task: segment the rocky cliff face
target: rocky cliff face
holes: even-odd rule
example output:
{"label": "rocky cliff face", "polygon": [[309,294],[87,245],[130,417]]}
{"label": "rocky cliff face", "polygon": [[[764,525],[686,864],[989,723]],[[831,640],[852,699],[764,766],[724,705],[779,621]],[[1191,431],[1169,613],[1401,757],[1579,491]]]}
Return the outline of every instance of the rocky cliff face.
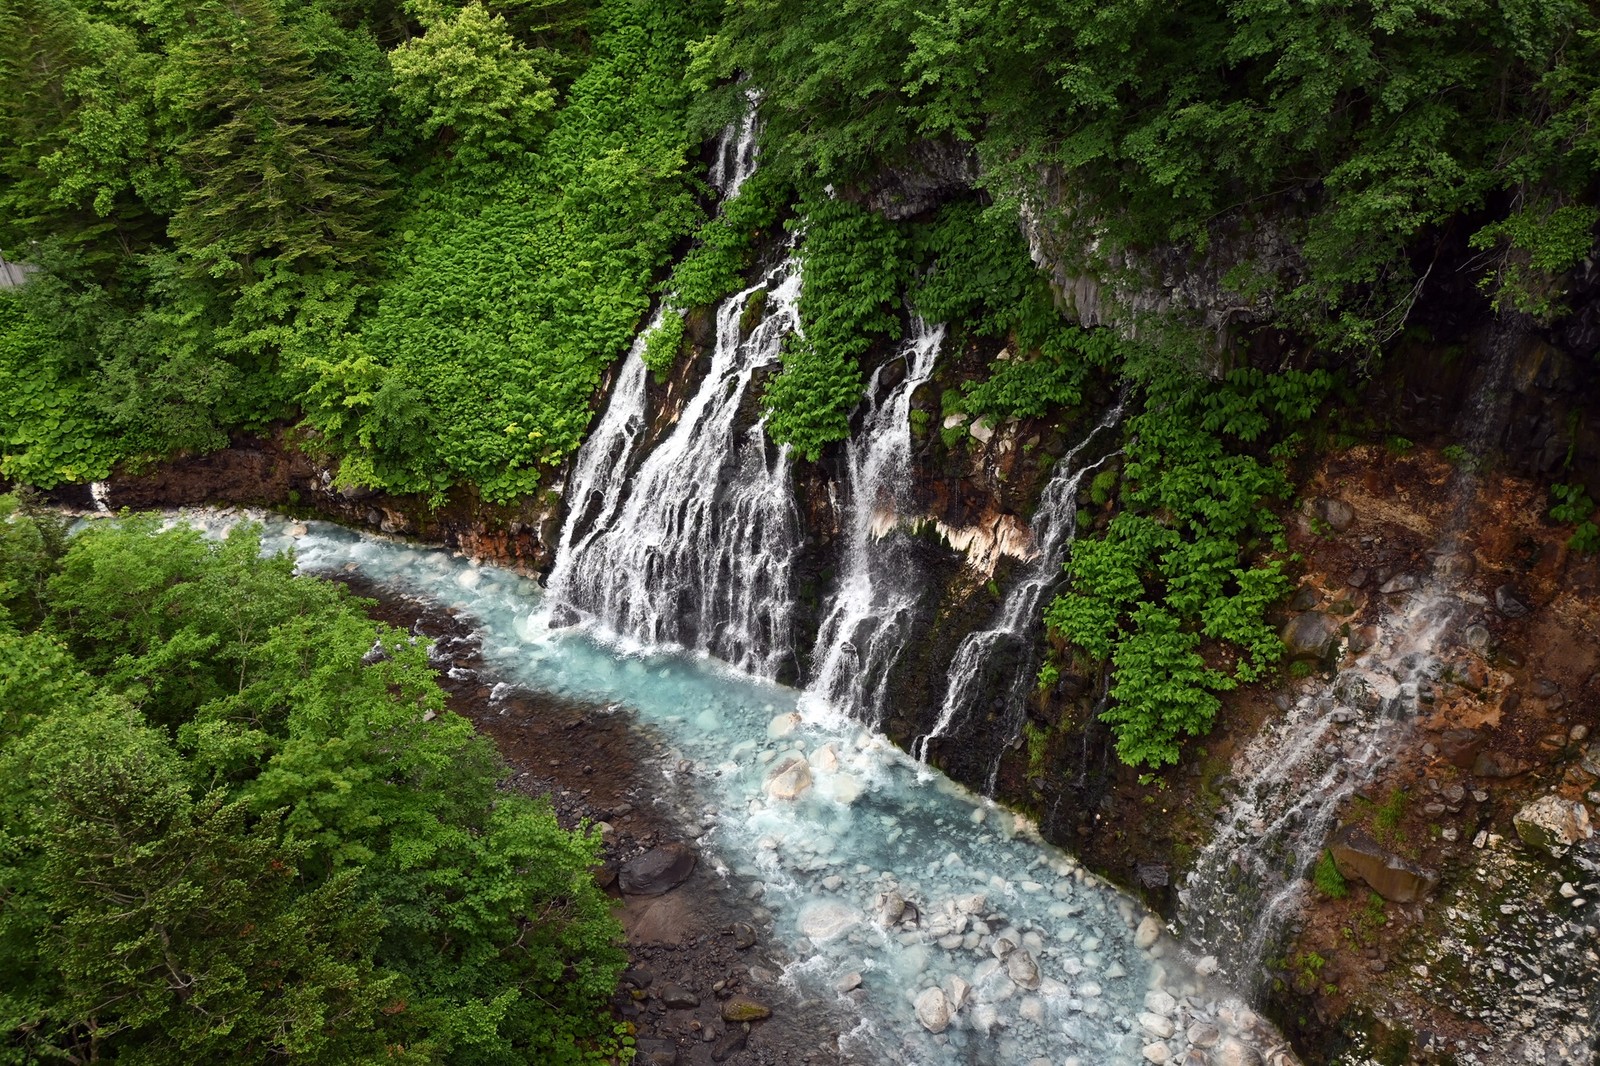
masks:
{"label": "rocky cliff face", "polygon": [[1253,264],[1264,274],[1292,284],[1305,272],[1302,259],[1285,226],[1228,213],[1214,223],[1206,251],[1168,244],[1137,250],[1103,251],[1095,240],[1082,236],[1095,230],[1094,222],[1073,218],[1071,190],[1058,174],[1042,174],[1031,205],[1024,210],[1023,227],[1035,263],[1049,275],[1064,310],[1086,326],[1109,326],[1131,336],[1169,322],[1195,327],[1221,348],[1241,332],[1272,320],[1273,306],[1270,295],[1245,296],[1226,277],[1238,264]]}

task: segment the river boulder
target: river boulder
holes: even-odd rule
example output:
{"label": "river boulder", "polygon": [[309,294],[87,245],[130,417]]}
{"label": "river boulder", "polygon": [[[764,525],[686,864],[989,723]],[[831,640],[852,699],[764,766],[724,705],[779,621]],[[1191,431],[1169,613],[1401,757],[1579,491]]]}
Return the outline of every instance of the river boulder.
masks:
{"label": "river boulder", "polygon": [[1339,872],[1345,877],[1362,881],[1385,899],[1396,902],[1414,902],[1424,899],[1438,887],[1439,873],[1421,867],[1386,849],[1360,825],[1346,825],[1336,832],[1330,844],[1330,850]]}
{"label": "river boulder", "polygon": [[838,936],[859,924],[862,919],[861,913],[842,902],[831,899],[818,899],[805,904],[800,910],[797,923],[801,933],[814,942],[825,942]]}
{"label": "river boulder", "polygon": [[935,1034],[942,1033],[949,1025],[951,1018],[951,1010],[944,991],[938,987],[932,987],[925,990],[917,996],[914,1006],[917,1019],[927,1030]]}
{"label": "river boulder", "polygon": [[1164,929],[1163,922],[1154,914],[1143,917],[1135,932],[1135,945],[1142,950],[1148,950],[1158,941]]}
{"label": "river boulder", "polygon": [[1339,634],[1341,622],[1329,615],[1320,612],[1310,611],[1294,617],[1285,624],[1281,636],[1290,660],[1323,660],[1330,657],[1335,641]]}
{"label": "river boulder", "polygon": [[812,786],[812,778],[809,765],[803,756],[790,756],[777,764],[766,782],[765,790],[772,799],[794,800]]}
{"label": "river boulder", "polygon": [[775,716],[769,723],[767,729],[767,734],[770,739],[781,739],[790,735],[798,728],[802,721],[802,716],[796,712],[787,712]]}
{"label": "river boulder", "polygon": [[652,849],[624,863],[618,873],[618,885],[624,894],[639,896],[652,896],[664,893],[680,884],[690,876],[697,862],[697,856],[693,849],[681,843],[669,843]]}
{"label": "river boulder", "polygon": [[1008,976],[1018,987],[1029,990],[1037,989],[1041,982],[1041,975],[1037,963],[1027,950],[1017,949],[1007,955],[1005,962]]}
{"label": "river boulder", "polygon": [[1588,811],[1583,803],[1549,794],[1524,806],[1512,819],[1519,838],[1530,845],[1542,848],[1560,848],[1592,838],[1593,830]]}
{"label": "river boulder", "polygon": [[1254,1048],[1246,1044],[1238,1038],[1230,1037],[1217,1048],[1213,1058],[1215,1066],[1262,1066],[1263,1060],[1261,1054]]}
{"label": "river boulder", "polygon": [[876,922],[881,926],[888,927],[899,923],[907,907],[907,902],[899,892],[892,889],[878,895],[876,902]]}
{"label": "river boulder", "polygon": [[737,995],[724,1002],[721,1009],[721,1014],[724,1021],[732,1023],[740,1023],[761,1020],[770,1017],[772,1012],[769,1006],[750,997]]}

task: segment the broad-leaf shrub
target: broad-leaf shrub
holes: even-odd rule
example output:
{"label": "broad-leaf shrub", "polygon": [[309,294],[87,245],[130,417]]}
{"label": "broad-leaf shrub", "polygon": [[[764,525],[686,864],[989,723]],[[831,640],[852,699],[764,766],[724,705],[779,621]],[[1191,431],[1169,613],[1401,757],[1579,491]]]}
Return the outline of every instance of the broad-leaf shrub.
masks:
{"label": "broad-leaf shrub", "polygon": [[488,741],[445,707],[421,641],[367,619],[360,602],[332,583],[294,576],[289,558],[261,558],[259,532],[244,526],[219,543],[139,517],[81,532],[60,557],[59,530],[5,496],[0,500],[0,823],[7,828],[0,868],[7,906],[0,908],[0,1024],[15,1062],[62,1058],[245,1063],[292,1056],[314,1062],[561,1064],[606,1061],[616,1042],[605,1005],[623,961],[608,901],[590,875],[599,839],[560,830],[548,805],[500,787],[505,772]]}
{"label": "broad-leaf shrub", "polygon": [[[1267,455],[1249,448],[1311,416],[1334,382],[1326,371],[1267,373],[1237,369],[1205,387],[1175,375],[1148,385],[1142,412],[1129,420],[1119,511],[1100,536],[1079,538],[1067,567],[1073,585],[1047,608],[1047,623],[1055,633],[1112,666],[1111,705],[1102,717],[1113,726],[1119,757],[1130,765],[1156,767],[1178,761],[1181,738],[1208,731],[1218,706],[1215,694],[1259,677],[1280,657],[1283,647],[1265,614],[1288,591],[1281,523],[1271,508],[1291,492],[1281,450]],[[1220,650],[1213,661],[1201,654],[1208,645]]]}
{"label": "broad-leaf shrub", "polygon": [[769,435],[778,443],[792,445],[798,453],[815,460],[824,445],[848,437],[848,417],[860,399],[863,381],[859,360],[878,337],[898,338],[901,329],[896,307],[906,275],[907,240],[898,228],[879,214],[845,200],[819,195],[802,204],[802,241],[799,251],[803,283],[799,307],[803,335],[785,345],[780,373],[769,382],[762,399]]}

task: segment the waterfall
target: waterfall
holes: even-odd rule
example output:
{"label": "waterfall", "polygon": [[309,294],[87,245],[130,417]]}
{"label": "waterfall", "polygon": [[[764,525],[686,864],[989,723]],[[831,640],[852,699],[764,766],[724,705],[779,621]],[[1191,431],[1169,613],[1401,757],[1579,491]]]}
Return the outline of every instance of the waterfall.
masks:
{"label": "waterfall", "polygon": [[[1026,695],[1034,680],[1035,661],[1034,636],[1046,594],[1061,578],[1063,564],[1076,530],[1076,500],[1083,478],[1103,464],[1109,456],[1083,461],[1087,449],[1098,436],[1121,420],[1122,403],[1113,406],[1088,435],[1057,463],[1030,525],[1035,550],[1018,580],[1005,596],[995,625],[969,634],[959,645],[947,675],[947,685],[938,720],[932,730],[913,744],[913,754],[925,763],[932,743],[948,735],[952,727],[973,715],[981,701],[993,700],[1007,715],[1007,744],[1019,733]],[[1006,647],[1021,649],[1024,661],[1002,678],[991,677],[997,652]],[[993,793],[999,766],[998,754],[991,766],[986,792]]]}
{"label": "waterfall", "polygon": [[1261,963],[1286,919],[1298,911],[1304,889],[1304,877],[1320,856],[1342,803],[1390,763],[1415,712],[1419,689],[1440,677],[1444,664],[1433,653],[1443,635],[1457,622],[1458,604],[1435,586],[1422,591],[1405,609],[1381,620],[1378,640],[1332,683],[1309,683],[1282,719],[1255,737],[1234,765],[1241,788],[1179,890],[1179,927],[1192,950],[1217,958],[1220,971],[1246,994],[1258,993],[1265,978]]}
{"label": "waterfall", "polygon": [[757,153],[759,91],[751,88],[745,90],[746,108],[742,116],[723,130],[718,139],[709,174],[710,184],[720,191],[724,200],[730,199],[737,195],[742,185],[754,171]]}
{"label": "waterfall", "polygon": [[[626,463],[609,458],[632,450],[645,419],[642,367],[625,366],[601,428],[579,454],[571,490],[574,506],[561,539],[549,584],[552,598],[587,613],[613,631],[649,644],[671,643],[710,653],[758,676],[772,677],[794,653],[791,565],[799,543],[799,514],[793,498],[788,448],[770,449],[760,419],[740,432],[739,423],[756,371],[777,361],[784,338],[798,329],[799,272],[790,256],[754,285],[727,299],[716,309],[716,338],[709,371],[673,429],[630,476]],[[749,299],[766,292],[766,318],[746,337],[739,322]]]}
{"label": "waterfall", "polygon": [[[568,510],[548,584],[552,600],[587,613],[608,630],[650,644],[670,643],[712,654],[758,676],[771,677],[794,655],[792,565],[800,540],[799,516],[792,491],[788,450],[769,447],[762,421],[748,418],[755,373],[777,362],[785,338],[798,331],[799,272],[792,252],[755,284],[724,300],[715,311],[715,338],[710,368],[666,439],[642,460],[636,453],[648,422],[646,369],[640,357],[644,341],[662,314],[641,334],[621,366],[605,414],[577,457],[568,493]],[[719,137],[710,177],[725,199],[735,196],[755,166],[758,93],[747,89],[748,111]],[[746,312],[756,294],[764,294],[764,318],[747,333]]]}
{"label": "waterfall", "polygon": [[[1283,717],[1258,733],[1234,761],[1233,776],[1239,784],[1210,841],[1194,861],[1179,893],[1178,927],[1194,953],[1215,956],[1222,972],[1243,991],[1258,995],[1265,977],[1261,963],[1286,923],[1301,907],[1308,873],[1320,857],[1345,802],[1391,764],[1413,726],[1420,694],[1442,677],[1449,665],[1442,648],[1458,642],[1474,601],[1457,569],[1445,564],[1423,579],[1409,600],[1379,620],[1375,640],[1331,679],[1309,679]],[[1492,341],[1483,373],[1457,420],[1456,432],[1470,458],[1458,466],[1448,489],[1451,509],[1437,544],[1442,560],[1454,559],[1469,523],[1484,456],[1498,443],[1505,429],[1502,395],[1524,323],[1504,321]]]}
{"label": "waterfall", "polygon": [[[822,700],[854,718],[881,727],[890,672],[910,638],[910,627],[923,591],[905,539],[895,535],[895,525],[903,514],[910,474],[911,446],[910,410],[913,394],[931,375],[944,334],[944,326],[931,326],[916,318],[912,334],[896,357],[876,370],[867,389],[869,406],[859,432],[846,444],[845,471],[846,486],[843,573],[825,611],[816,641],[808,697]],[[900,359],[905,361],[904,378],[880,398],[882,375]]]}
{"label": "waterfall", "polygon": [[646,388],[648,371],[642,357],[646,339],[662,320],[666,309],[664,303],[637,337],[617,370],[609,402],[601,419],[580,450],[568,484],[567,511],[550,580],[551,587],[564,587],[570,579],[570,558],[586,550],[593,539],[614,524],[623,498],[627,477],[637,462],[637,447],[646,425]]}

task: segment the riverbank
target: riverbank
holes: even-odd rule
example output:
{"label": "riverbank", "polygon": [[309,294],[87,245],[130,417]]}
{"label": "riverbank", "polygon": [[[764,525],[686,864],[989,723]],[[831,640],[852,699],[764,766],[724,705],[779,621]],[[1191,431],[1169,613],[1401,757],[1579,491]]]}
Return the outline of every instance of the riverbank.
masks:
{"label": "riverbank", "polygon": [[[1291,540],[1302,556],[1301,587],[1283,620],[1329,618],[1320,640],[1295,653],[1307,675],[1235,693],[1217,730],[1156,794],[1125,773],[1092,804],[1055,803],[1038,807],[1048,835],[1056,811],[1075,815],[1090,831],[1074,847],[1088,866],[1124,884],[1180,873],[1206,845],[1225,800],[1241,786],[1235,762],[1263,722],[1287,713],[1307,688],[1337,676],[1334,650],[1355,652],[1365,632],[1430,574],[1449,568],[1471,587],[1489,643],[1480,647],[1459,633],[1459,676],[1444,677],[1427,716],[1392,766],[1354,801],[1373,817],[1399,794],[1388,850],[1441,876],[1441,889],[1425,902],[1375,902],[1360,880],[1342,901],[1311,893],[1305,917],[1290,924],[1290,939],[1270,955],[1276,1018],[1311,1058],[1337,1059],[1340,1049],[1471,1056],[1489,1063],[1524,1031],[1551,1031],[1592,1015],[1593,1007],[1564,1001],[1587,971],[1550,970],[1556,991],[1512,1017],[1500,1010],[1530,973],[1544,933],[1509,955],[1475,929],[1506,915],[1504,884],[1529,884],[1516,916],[1582,946],[1594,936],[1563,888],[1586,900],[1595,877],[1580,867],[1546,861],[1519,843],[1515,816],[1552,784],[1567,802],[1584,803],[1595,782],[1583,767],[1594,719],[1595,663],[1585,657],[1597,588],[1594,565],[1564,553],[1558,531],[1543,521],[1537,484],[1496,477],[1476,507],[1469,551],[1439,554],[1434,545],[1450,464],[1437,449],[1366,446],[1330,455],[1304,482],[1309,508],[1292,526]],[[592,723],[558,735],[524,725],[495,698],[493,683],[467,675],[482,710],[473,718],[507,748],[527,739],[526,787],[550,792],[577,817],[612,819],[619,843],[638,852],[692,835],[702,811],[680,809],[664,831],[635,825],[618,808],[670,785],[671,754],[596,740]],[[195,461],[183,478],[115,482],[110,505],[149,505],[167,489],[192,502],[221,502],[246,484],[247,457]],[[724,1033],[715,999],[698,993],[701,1016],[661,1007],[653,970],[650,986],[625,995],[642,1029],[659,1018],[676,1053],[711,1054]],[[595,777],[610,772],[583,754],[587,744],[649,779],[645,791],[606,793]],[[677,937],[670,952],[653,941],[640,946],[664,957],[731,938],[733,916]],[[455,535],[455,549],[529,571],[531,555],[496,551],[493,538]],[[748,957],[736,947],[712,965],[682,972],[705,988],[727,979],[715,966]],[[402,506],[373,499],[357,524],[379,529]],[[321,482],[307,472],[267,483],[278,495]],[[1175,900],[1157,889],[1147,897],[1170,914]],[[1466,959],[1466,971],[1440,965],[1441,953]],[[674,910],[663,902],[648,909],[670,925]],[[389,523],[388,533],[416,533],[421,527]],[[302,512],[328,495],[297,500]],[[1445,750],[1465,738],[1471,751]],[[1493,764],[1475,767],[1485,747]]]}
{"label": "riverbank", "polygon": [[695,840],[717,816],[695,805],[670,746],[624,709],[559,699],[500,682],[490,673],[469,620],[445,609],[395,593],[351,573],[336,578],[374,603],[369,614],[434,641],[433,657],[449,709],[468,719],[495,744],[511,771],[506,786],[531,796],[549,798],[564,828],[600,827],[606,859],[595,875],[617,900],[630,963],[612,1004],[618,1020],[636,1028],[639,1062],[651,1066],[841,1066],[837,1042],[843,1018],[832,1005],[802,998],[780,980],[788,956],[768,939],[772,918],[747,885],[706,860]]}

